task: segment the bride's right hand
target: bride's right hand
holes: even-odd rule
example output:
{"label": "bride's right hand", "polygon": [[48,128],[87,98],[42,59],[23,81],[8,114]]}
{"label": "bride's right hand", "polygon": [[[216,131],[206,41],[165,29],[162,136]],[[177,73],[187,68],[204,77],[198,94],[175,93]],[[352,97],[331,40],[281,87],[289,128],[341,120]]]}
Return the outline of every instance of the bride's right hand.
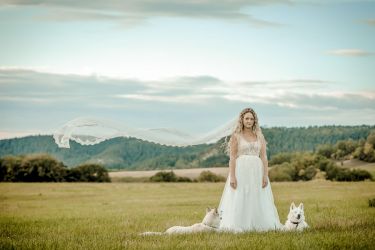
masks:
{"label": "bride's right hand", "polygon": [[232,178],[231,176],[230,182],[230,186],[234,189],[236,189],[237,185],[237,180],[235,176],[233,176]]}

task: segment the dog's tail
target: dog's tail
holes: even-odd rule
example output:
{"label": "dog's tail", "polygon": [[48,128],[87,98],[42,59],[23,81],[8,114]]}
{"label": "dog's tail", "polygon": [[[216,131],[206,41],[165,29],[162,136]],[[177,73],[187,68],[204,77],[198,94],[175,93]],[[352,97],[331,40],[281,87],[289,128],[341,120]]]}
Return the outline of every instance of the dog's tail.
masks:
{"label": "dog's tail", "polygon": [[145,232],[138,234],[144,236],[151,235],[162,235],[165,233],[161,232]]}

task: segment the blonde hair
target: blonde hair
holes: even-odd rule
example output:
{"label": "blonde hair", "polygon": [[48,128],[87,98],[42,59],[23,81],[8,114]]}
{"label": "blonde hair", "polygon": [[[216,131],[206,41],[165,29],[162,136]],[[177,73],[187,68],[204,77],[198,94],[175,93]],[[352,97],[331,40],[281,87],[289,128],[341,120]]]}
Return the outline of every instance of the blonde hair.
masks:
{"label": "blonde hair", "polygon": [[254,134],[256,134],[257,138],[258,139],[259,139],[266,144],[267,144],[267,142],[264,137],[260,128],[259,123],[258,117],[255,111],[251,108],[245,108],[239,114],[236,126],[230,137],[229,142],[227,136],[223,144],[224,148],[224,152],[228,155],[230,155],[230,148],[231,142],[234,136],[236,136],[242,133],[244,129],[243,119],[246,113],[250,113],[253,115],[254,119],[254,123],[251,129]]}

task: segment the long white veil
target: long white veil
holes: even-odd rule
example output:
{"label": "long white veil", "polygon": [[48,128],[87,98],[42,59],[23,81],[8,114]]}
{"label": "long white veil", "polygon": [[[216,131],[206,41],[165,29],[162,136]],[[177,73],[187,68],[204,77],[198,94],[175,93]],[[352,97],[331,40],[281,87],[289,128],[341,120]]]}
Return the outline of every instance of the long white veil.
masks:
{"label": "long white veil", "polygon": [[119,137],[131,137],[168,146],[177,146],[181,147],[193,145],[214,143],[220,140],[220,139],[233,133],[237,123],[238,118],[235,117],[224,124],[214,129],[207,133],[201,134],[190,134],[171,128],[133,128],[126,125],[103,119],[88,117],[80,117],[66,123],[55,131],[53,135],[56,144],[61,148],[70,148],[70,140],[74,141],[83,145],[93,145],[112,138]]}

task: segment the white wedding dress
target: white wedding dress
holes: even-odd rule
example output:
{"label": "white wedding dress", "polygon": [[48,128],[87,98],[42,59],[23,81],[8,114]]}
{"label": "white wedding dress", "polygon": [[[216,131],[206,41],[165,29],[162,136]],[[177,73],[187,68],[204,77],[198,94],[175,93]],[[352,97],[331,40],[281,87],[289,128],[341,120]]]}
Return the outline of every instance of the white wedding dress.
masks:
{"label": "white wedding dress", "polygon": [[236,136],[238,142],[235,173],[237,180],[237,188],[233,189],[230,185],[230,172],[226,181],[218,209],[221,217],[221,221],[219,229],[221,231],[239,232],[252,231],[264,231],[281,229],[283,225],[280,222],[277,210],[275,206],[270,183],[268,179],[268,185],[262,189],[263,165],[260,155],[262,143],[259,138],[254,142],[250,142],[240,135]]}

